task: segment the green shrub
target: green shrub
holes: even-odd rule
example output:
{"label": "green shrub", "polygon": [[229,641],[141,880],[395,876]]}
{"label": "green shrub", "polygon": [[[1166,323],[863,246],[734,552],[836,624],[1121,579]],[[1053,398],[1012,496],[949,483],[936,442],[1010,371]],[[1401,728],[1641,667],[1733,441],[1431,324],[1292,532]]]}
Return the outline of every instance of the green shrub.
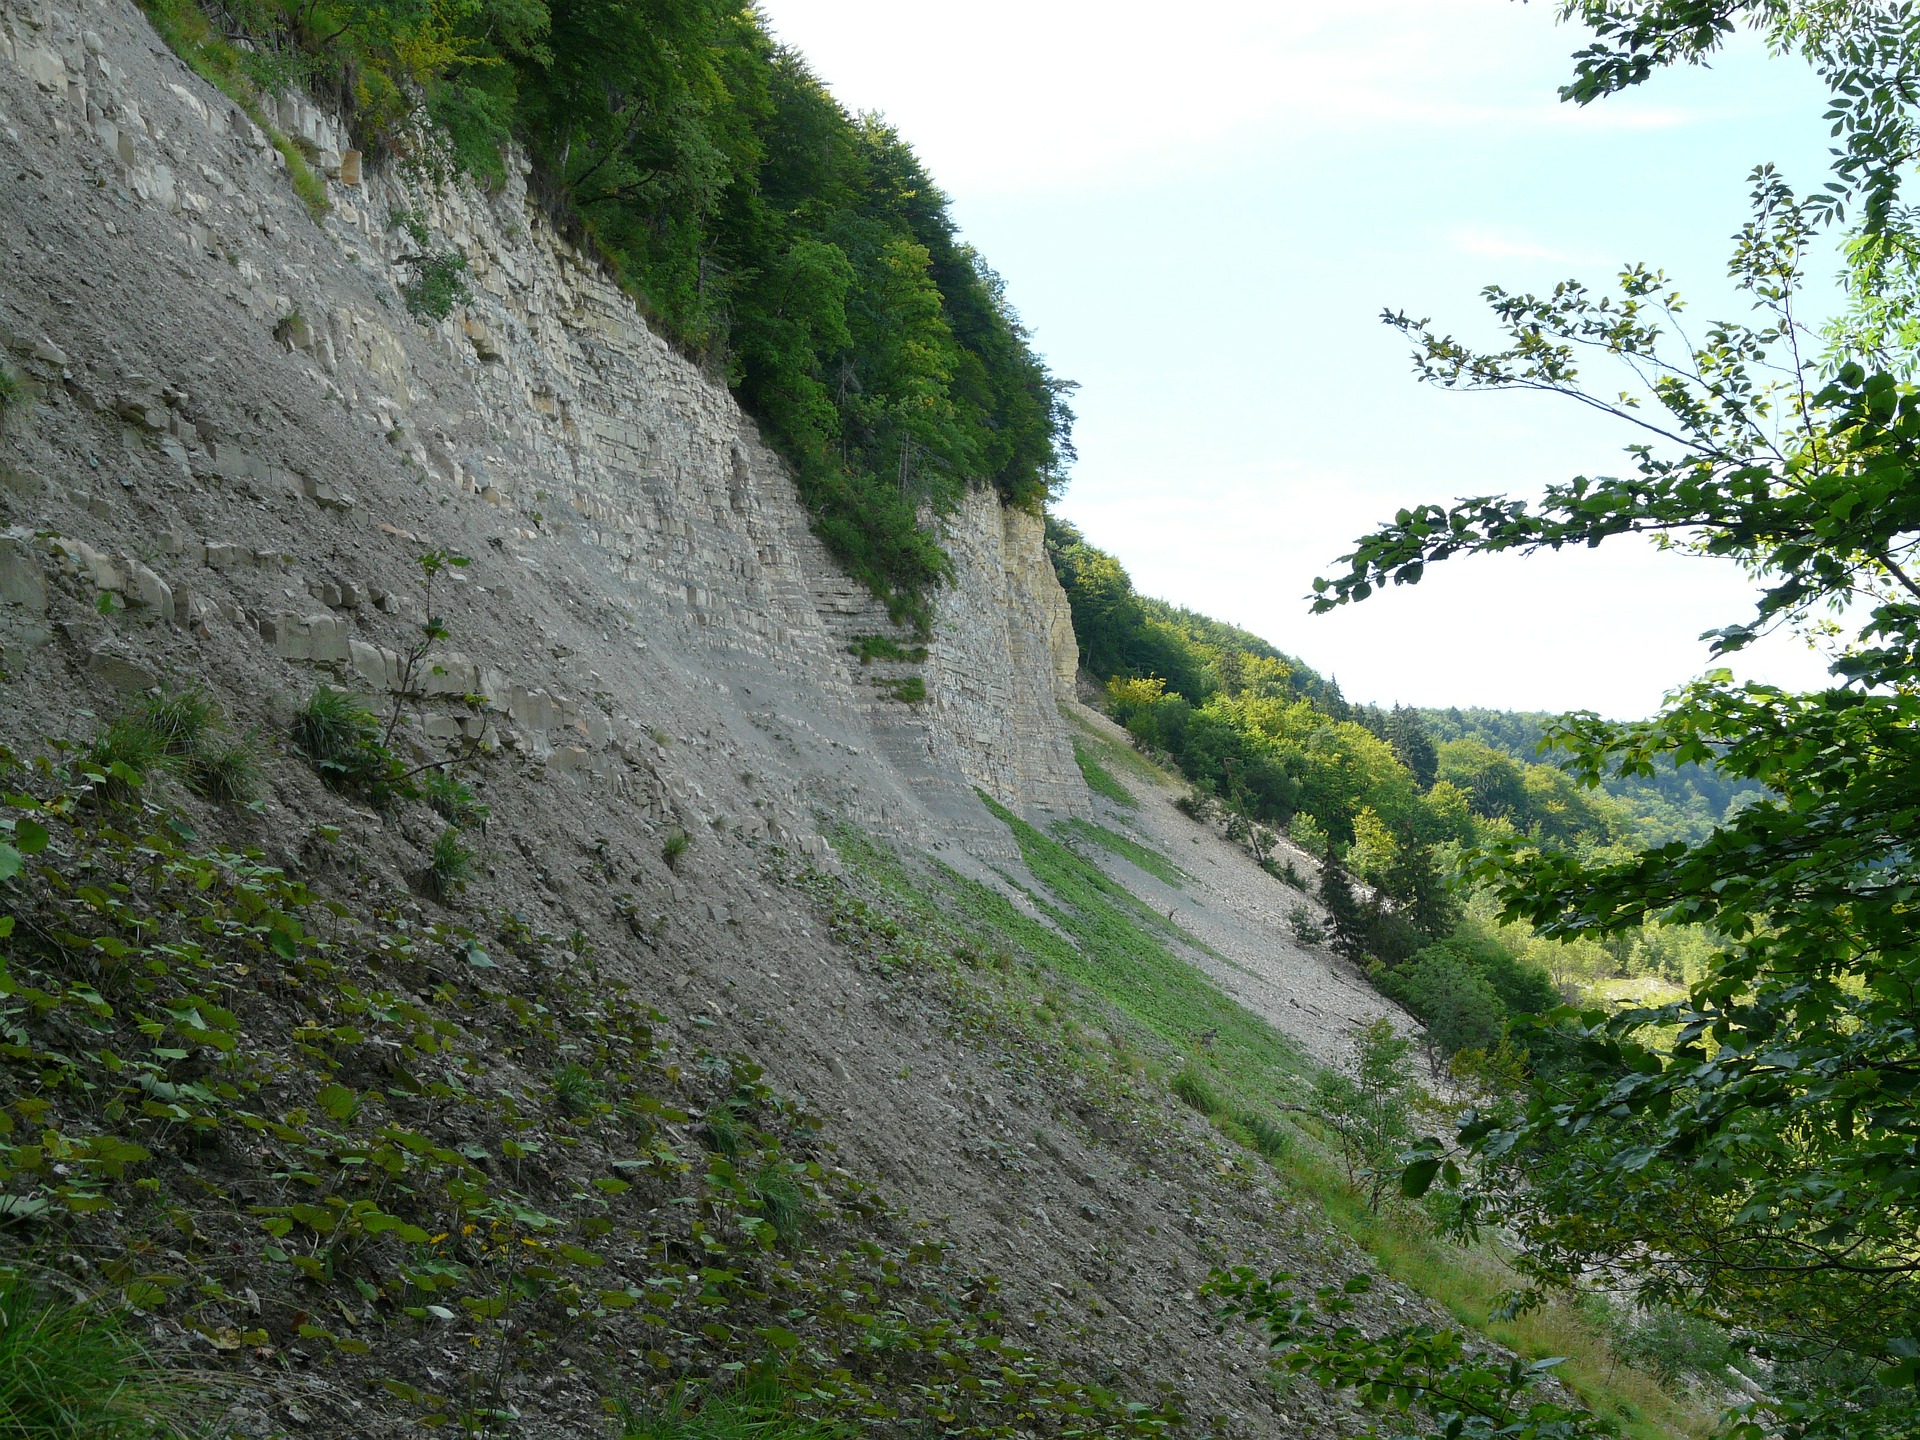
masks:
{"label": "green shrub", "polygon": [[768,1164],[758,1168],[746,1178],[746,1190],[750,1202],[781,1243],[790,1243],[810,1226],[816,1217],[792,1171],[784,1165]]}
{"label": "green shrub", "polygon": [[924,680],[920,675],[914,675],[894,682],[887,688],[894,699],[903,703],[912,704],[923,702],[928,696]]}
{"label": "green shrub", "polygon": [[441,769],[426,772],[422,788],[429,806],[444,819],[458,828],[469,828],[486,823],[490,808],[479,801],[472,788],[455,776]]}
{"label": "green shrub", "polygon": [[1193,1109],[1208,1116],[1224,1113],[1226,1105],[1209,1080],[1195,1066],[1189,1065],[1176,1074],[1171,1084],[1174,1094]]}
{"label": "green shrub", "polygon": [[603,1088],[590,1071],[575,1062],[560,1067],[554,1071],[551,1080],[555,1104],[562,1113],[570,1118],[580,1118],[592,1112],[601,1099]]}
{"label": "green shrub", "polygon": [[1236,1111],[1235,1118],[1251,1138],[1249,1147],[1271,1160],[1281,1160],[1292,1152],[1292,1138],[1290,1132],[1281,1122],[1259,1113]]}
{"label": "green shrub", "polygon": [[416,318],[436,322],[444,320],[455,306],[471,303],[473,296],[465,278],[467,263],[465,257],[454,251],[405,257],[404,261],[412,270],[412,278],[401,286],[402,299],[408,312]]}
{"label": "green shrub", "polygon": [[123,802],[129,799],[142,781],[169,763],[165,739],[138,713],[118,717],[97,734],[90,743],[85,757],[88,763],[107,772],[101,791],[111,800]]}
{"label": "green shrub", "polygon": [[245,737],[227,744],[204,744],[188,763],[186,778],[188,786],[203,797],[221,804],[245,805],[257,797],[259,786],[259,765],[251,740]]}
{"label": "green shrub", "polygon": [[167,758],[187,759],[198,752],[208,735],[219,723],[218,708],[206,694],[196,688],[146,697],[132,717],[155,737]]}
{"label": "green shrub", "polygon": [[324,685],[317,687],[296,716],[292,730],[293,743],[329,787],[344,793],[362,795],[380,808],[414,793],[397,759],[381,741],[379,721],[345,691]]}
{"label": "green shrub", "polygon": [[924,645],[905,647],[889,637],[878,634],[868,634],[857,637],[854,643],[848,646],[848,651],[859,659],[863,666],[877,659],[882,660],[909,663],[925,663],[928,652]]}
{"label": "green shrub", "polygon": [[428,863],[423,874],[423,887],[430,896],[444,903],[451,900],[472,877],[475,857],[473,851],[461,843],[459,830],[450,828],[441,832],[434,843]]}
{"label": "green shrub", "polygon": [[25,400],[25,385],[16,372],[4,364],[0,362],[0,425],[4,424],[8,414]]}
{"label": "green shrub", "polygon": [[733,1391],[696,1400],[688,1390],[678,1389],[664,1403],[638,1410],[628,1406],[620,1409],[621,1440],[844,1440],[850,1433],[844,1426],[792,1412],[792,1400],[771,1375],[761,1375],[750,1379]]}
{"label": "green shrub", "polygon": [[0,1440],[126,1440],[154,1435],[185,1398],[177,1380],[166,1382],[119,1319],[90,1304],[77,1304],[42,1292],[17,1273],[0,1270]]}
{"label": "green shrub", "polygon": [[753,1137],[751,1128],[745,1120],[737,1103],[729,1099],[714,1105],[703,1115],[700,1133],[703,1145],[712,1153],[735,1159],[747,1150]]}
{"label": "green shrub", "polygon": [[1296,904],[1289,909],[1287,919],[1294,937],[1301,945],[1311,948],[1324,944],[1327,938],[1326,931],[1312,911],[1306,905]]}
{"label": "green shrub", "polygon": [[663,842],[662,849],[662,858],[670,869],[677,869],[680,861],[691,845],[691,836],[685,831],[676,827],[668,833]]}

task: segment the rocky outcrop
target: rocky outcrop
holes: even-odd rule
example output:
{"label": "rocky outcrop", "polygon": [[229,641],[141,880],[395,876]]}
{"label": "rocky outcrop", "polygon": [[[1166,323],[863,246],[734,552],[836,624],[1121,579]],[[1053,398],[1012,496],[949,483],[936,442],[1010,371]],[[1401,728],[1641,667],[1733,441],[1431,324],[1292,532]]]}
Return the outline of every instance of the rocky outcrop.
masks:
{"label": "rocky outcrop", "polygon": [[[444,544],[452,517],[481,532],[493,592],[551,584],[559,552],[593,593],[559,597],[567,610],[590,609],[590,647],[483,632],[460,636],[485,714],[423,719],[428,738],[484,737],[610,780],[623,765],[618,737],[637,733],[660,667],[754,715],[747,726],[775,739],[795,807],[761,806],[775,830],[803,832],[827,811],[923,843],[956,827],[1004,858],[1007,841],[974,800],[974,786],[1018,810],[1073,812],[1086,804],[1055,701],[1074,664],[1064,602],[1039,543],[1039,522],[976,492],[945,524],[956,566],[925,661],[866,666],[848,652],[865,635],[895,634],[880,606],[838,572],[811,533],[787,472],[727,394],[650,330],[626,293],[529,203],[523,163],[495,191],[423,182],[407,167],[364,168],[337,123],[297,96],[279,100],[268,117],[323,177],[330,208],[316,221],[291,196],[280,150],[240,108],[157,52],[126,7],[15,6],[0,13],[1,140],[31,150],[26,131],[75,160],[93,188],[47,196],[45,223],[74,223],[108,250],[144,249],[158,268],[143,284],[116,283],[68,331],[32,295],[0,286],[0,320],[15,351],[47,381],[46,399],[101,417],[163,490],[202,501],[204,534],[169,510],[166,545],[146,563],[111,560],[122,495],[100,500],[47,454],[48,508],[16,517],[61,535],[64,556],[98,555],[113,579],[99,586],[203,635],[249,633],[272,659],[328,669],[376,697],[390,692],[404,638],[361,593],[409,594],[404,572],[318,564],[332,534],[374,532],[401,550]],[[403,289],[424,252],[463,255],[473,299],[436,324],[410,314]],[[254,352],[241,373],[214,379],[223,356],[187,358],[197,333],[246,332]],[[298,523],[264,535],[246,513],[285,507]],[[396,494],[434,506],[433,523],[399,523]],[[884,762],[820,772],[819,754]],[[71,257],[80,272],[113,273],[114,259]]]}

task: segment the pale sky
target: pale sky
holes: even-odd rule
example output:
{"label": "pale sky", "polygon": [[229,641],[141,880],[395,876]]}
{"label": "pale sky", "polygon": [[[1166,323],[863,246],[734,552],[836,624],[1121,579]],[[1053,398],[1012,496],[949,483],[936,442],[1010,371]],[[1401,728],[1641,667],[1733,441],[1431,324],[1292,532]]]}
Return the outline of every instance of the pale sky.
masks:
{"label": "pale sky", "polygon": [[[1490,492],[1532,493],[1547,480],[1620,471],[1629,434],[1552,397],[1445,395],[1412,379],[1403,343],[1376,318],[1388,306],[1488,339],[1478,287],[1541,288],[1573,275],[1601,284],[1630,259],[1664,267],[1695,298],[1695,320],[1743,313],[1724,283],[1728,236],[1745,220],[1748,170],[1771,160],[1804,190],[1825,181],[1824,94],[1803,67],[1745,44],[1710,68],[1662,75],[1638,93],[1578,111],[1555,98],[1584,33],[1553,24],[1555,6],[1496,0],[1221,0],[1181,7],[1121,0],[762,0],[763,13],[851,109],[883,111],[951,194],[957,223],[997,269],[1055,373],[1079,381],[1079,462],[1058,512],[1123,561],[1141,590],[1246,627],[1338,679],[1355,700],[1642,714],[1708,663],[1699,632],[1750,616],[1749,586],[1736,571],[1616,543],[1592,553],[1450,562],[1357,608],[1313,618],[1302,597],[1355,538],[1401,505]],[[1816,685],[1823,663],[1786,638],[1734,668],[1756,678]]]}

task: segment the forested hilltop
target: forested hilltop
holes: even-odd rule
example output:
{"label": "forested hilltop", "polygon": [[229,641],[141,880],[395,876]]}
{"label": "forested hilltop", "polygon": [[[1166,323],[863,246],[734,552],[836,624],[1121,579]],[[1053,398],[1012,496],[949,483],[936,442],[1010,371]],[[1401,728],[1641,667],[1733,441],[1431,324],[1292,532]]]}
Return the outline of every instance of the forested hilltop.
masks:
{"label": "forested hilltop", "polygon": [[734,391],[792,467],[821,537],[847,569],[887,599],[896,616],[924,624],[948,563],[923,515],[944,511],[973,483],[992,483],[1006,503],[1037,510],[1071,459],[1069,385],[1048,373],[987,261],[959,238],[946,199],[902,138],[878,117],[849,115],[751,6],[728,0],[609,5],[593,0],[478,0],[454,5],[417,0],[245,0],[204,10],[192,0],[143,0],[153,21],[190,63],[245,104],[295,82],[339,109],[372,160],[465,172],[486,185],[503,179],[508,145],[521,145],[535,166],[534,189],[556,221],[602,256],[656,326]]}

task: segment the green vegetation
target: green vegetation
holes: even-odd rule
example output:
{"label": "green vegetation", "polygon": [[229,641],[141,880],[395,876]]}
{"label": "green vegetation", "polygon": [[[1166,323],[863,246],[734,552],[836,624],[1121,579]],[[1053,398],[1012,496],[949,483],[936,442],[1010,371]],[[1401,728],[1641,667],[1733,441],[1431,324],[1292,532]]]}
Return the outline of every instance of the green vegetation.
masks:
{"label": "green vegetation", "polygon": [[467,262],[464,256],[453,252],[403,257],[401,262],[409,267],[412,277],[400,287],[404,306],[414,318],[435,322],[444,320],[456,306],[471,303],[473,297],[466,281]]}
{"label": "green vegetation", "polygon": [[[220,7],[218,29],[191,0],[146,0],[158,29],[193,66],[260,116],[258,97],[296,80],[339,103],[373,162],[401,153],[429,173],[437,162],[406,137],[423,99],[445,161],[489,184],[504,178],[503,146],[517,141],[533,156],[536,192],[563,223],[595,248],[657,326],[739,396],[793,467],[818,532],[836,556],[901,618],[925,627],[934,590],[951,569],[921,515],[950,509],[973,483],[991,483],[1006,503],[1038,510],[1071,460],[1069,386],[1048,373],[992,269],[959,238],[945,198],[899,135],[874,116],[850,116],[750,8],[723,0],[633,10],[537,0],[483,0],[455,7],[410,0],[252,0]],[[444,314],[463,289],[458,255],[422,254],[406,287],[408,308],[430,319]],[[283,146],[297,187],[318,207],[325,194],[292,146]]]}
{"label": "green vegetation", "polygon": [[[1178,1100],[1208,1117],[1223,1140],[1272,1164],[1277,1179],[1371,1253],[1385,1271],[1451,1309],[1461,1322],[1512,1347],[1529,1361],[1569,1356],[1557,1373],[1589,1405],[1641,1440],[1705,1433],[1705,1418],[1690,1401],[1623,1367],[1607,1345],[1608,1321],[1562,1301],[1503,1319],[1501,1306],[1516,1277],[1490,1245],[1460,1246],[1441,1237],[1431,1216],[1397,1196],[1399,1150],[1368,1129],[1367,1104],[1324,1106],[1320,1097],[1359,1081],[1318,1075],[1281,1035],[1221,995],[1168,947],[1180,932],[1109,884],[1085,861],[1004,814],[1044,890],[1032,896],[1055,926],[1041,924],[1013,908],[1001,895],[935,864],[916,874],[859,834],[843,830],[834,838],[857,894],[832,891],[834,923],[845,941],[867,946],[883,969],[931,969],[945,974],[968,1030],[1009,1038],[1037,1063],[1070,1065],[1075,1078],[1098,1085],[1111,1103],[1138,1107],[1144,1079],[1140,1057]],[[1401,1041],[1386,1086],[1399,1097],[1373,1129],[1411,1136],[1417,1117]],[[1357,1162],[1350,1184],[1334,1122],[1319,1112],[1331,1107],[1374,1158]],[[1024,987],[1032,1002],[1009,1005],[1000,977],[1016,998]],[[1161,984],[1169,991],[1158,1005],[1140,999]],[[1222,1013],[1237,1023],[1213,1028]]]}
{"label": "green vegetation", "polygon": [[330,788],[364,799],[381,810],[411,794],[413,788],[401,763],[383,740],[381,723],[347,692],[324,684],[316,687],[294,719],[291,735],[293,744]]}
{"label": "green vegetation", "polygon": [[875,659],[907,663],[924,663],[928,653],[925,645],[905,646],[890,637],[879,634],[868,634],[857,637],[855,642],[848,647],[849,652],[857,657],[862,665],[871,664]]}
{"label": "green vegetation", "polygon": [[[1387,318],[1412,341],[1418,374],[1450,389],[1554,392],[1622,420],[1632,442],[1624,475],[1550,483],[1536,502],[1491,495],[1401,510],[1315,585],[1322,611],[1421,580],[1429,564],[1472,554],[1555,552],[1634,533],[1737,562],[1761,586],[1753,616],[1712,632],[1718,654],[1734,653],[1781,625],[1830,629],[1838,642],[1829,686],[1796,694],[1715,672],[1675,693],[1653,719],[1624,725],[1581,713],[1553,722],[1545,738],[1587,788],[1705,764],[1750,791],[1717,829],[1626,854],[1504,837],[1474,864],[1502,919],[1596,946],[1623,942],[1653,916],[1696,921],[1711,943],[1685,992],[1560,1017],[1563,1045],[1549,1082],[1461,1117],[1453,1151],[1435,1139],[1406,1174],[1410,1190],[1447,1180],[1464,1226],[1495,1223],[1521,1240],[1517,1263],[1537,1288],[1561,1289],[1598,1270],[1650,1315],[1673,1310],[1733,1331],[1770,1363],[1765,1398],[1737,1422],[1738,1434],[1862,1437],[1913,1433],[1920,1420],[1920,1201],[1906,1177],[1917,1117],[1909,1075],[1916,1064],[1912,774],[1920,763],[1920,510],[1916,510],[1916,212],[1897,201],[1920,121],[1907,76],[1920,40],[1904,10],[1731,0],[1680,6],[1589,0],[1572,8],[1596,29],[1567,93],[1583,103],[1644,81],[1666,64],[1702,59],[1742,20],[1811,64],[1833,94],[1834,179],[1803,197],[1769,166],[1752,173],[1752,216],[1737,237],[1730,272],[1756,317],[1681,327],[1682,300],[1664,273],[1630,266],[1611,290],[1570,282],[1540,296],[1487,287],[1503,347],[1483,352],[1402,313]],[[1809,334],[1796,309],[1825,240],[1843,254],[1849,311],[1823,335]],[[1587,357],[1624,361],[1622,374],[1589,379]]]}
{"label": "green vegetation", "polygon": [[1055,831],[1063,840],[1077,838],[1094,844],[1124,859],[1170,886],[1181,889],[1186,877],[1182,871],[1160,852],[1100,825],[1073,818],[1060,821]]}
{"label": "green vegetation", "polygon": [[170,1421],[182,1418],[192,1390],[181,1378],[162,1374],[133,1335],[126,1316],[99,1302],[76,1303],[37,1286],[19,1270],[0,1267],[0,1440],[138,1440],[171,1432]]}
{"label": "green vegetation", "polygon": [[676,827],[670,830],[663,840],[661,853],[663,860],[670,869],[677,869],[680,862],[691,846],[691,836],[684,830]]}
{"label": "green vegetation", "polygon": [[24,402],[26,395],[26,385],[15,370],[4,362],[0,362],[0,427],[4,425],[11,413]]}
{"label": "green vegetation", "polygon": [[1072,742],[1075,759],[1089,790],[1124,807],[1133,809],[1139,803],[1131,792],[1102,765],[1096,756],[1092,745],[1076,736]]}
{"label": "green vegetation", "polygon": [[914,675],[888,683],[886,687],[888,694],[897,701],[908,704],[917,704],[925,701],[928,694],[923,676]]}
{"label": "green vegetation", "polygon": [[[246,1374],[261,1354],[305,1353],[383,1429],[432,1424],[469,1434],[501,1427],[516,1396],[577,1345],[633,1363],[585,1382],[635,1395],[628,1428],[648,1435],[680,1391],[723,1405],[744,1397],[730,1377],[755,1376],[758,1435],[817,1434],[886,1413],[906,1431],[990,1440],[1012,1432],[1152,1440],[1176,1419],[1165,1403],[1130,1404],[1025,1350],[990,1303],[952,1303],[981,1277],[962,1275],[913,1223],[831,1160],[812,1116],[765,1085],[750,1058],[677,1044],[666,1018],[599,967],[584,936],[549,936],[510,914],[477,917],[478,928],[422,921],[409,905],[324,903],[261,857],[202,843],[137,777],[120,800],[100,791],[98,766],[54,754],[29,767],[0,751],[0,862],[0,1073],[0,1253],[87,1257],[102,1298],[78,1307],[7,1270],[0,1291],[0,1433],[25,1440],[145,1437],[160,1395],[134,1334],[195,1336],[195,1372]],[[734,1119],[728,1155],[689,1146],[685,1125],[723,1106]],[[858,902],[826,877],[799,877],[861,937]],[[394,1337],[439,1340],[427,1358]],[[804,1407],[811,1429],[772,1423]],[[173,1401],[193,1395],[166,1376]]]}
{"label": "green vegetation", "polygon": [[458,828],[448,828],[437,835],[422,875],[422,887],[429,896],[448,904],[466,885],[472,877],[476,857],[474,852],[461,842]]}
{"label": "green vegetation", "polygon": [[103,773],[102,783],[115,799],[125,800],[143,777],[163,773],[177,775],[190,791],[221,804],[246,804],[254,798],[258,784],[258,764],[250,740],[223,740],[225,724],[216,705],[198,689],[151,695],[104,727],[87,746],[86,759]]}
{"label": "green vegetation", "polygon": [[484,826],[489,814],[489,806],[479,801],[471,786],[446,769],[435,768],[424,772],[421,788],[429,806],[451,825],[462,829]]}
{"label": "green vegetation", "polygon": [[675,1391],[666,1404],[637,1412],[626,1406],[621,1413],[621,1440],[846,1440],[854,1433],[849,1427],[803,1415],[777,1384],[769,1384],[763,1376],[754,1375],[743,1384],[695,1400],[685,1391]]}

